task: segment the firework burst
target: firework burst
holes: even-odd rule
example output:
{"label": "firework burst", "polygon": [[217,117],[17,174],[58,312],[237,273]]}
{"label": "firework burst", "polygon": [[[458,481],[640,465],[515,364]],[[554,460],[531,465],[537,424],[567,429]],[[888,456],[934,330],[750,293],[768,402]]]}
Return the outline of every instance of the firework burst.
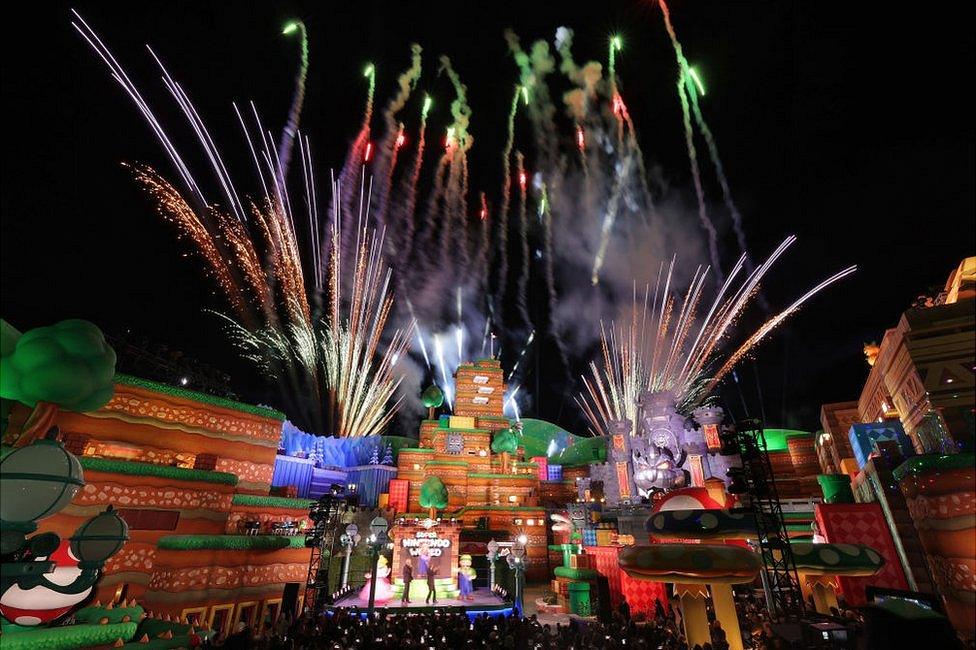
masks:
{"label": "firework burst", "polygon": [[577,399],[593,435],[605,435],[607,421],[625,419],[636,424],[638,399],[644,392],[671,393],[679,413],[688,413],[710,395],[727,374],[771,332],[817,293],[854,272],[857,267],[851,266],[829,277],[806,292],[786,308],[766,321],[725,358],[722,353],[735,325],[757,294],[763,277],[797,238],[790,236],[775,249],[769,258],[736,285],[736,278],[744,271],[745,255],[741,256],[722,284],[703,317],[699,317],[703,288],[711,269],[698,266],[682,296],[677,296],[672,286],[675,268],[675,259],[666,266],[662,263],[652,294],[648,284],[640,300],[635,286],[629,323],[601,328],[601,364],[593,361],[582,380],[584,389]]}
{"label": "firework burst", "polygon": [[[637,396],[646,390],[673,392],[682,408],[691,408],[766,336],[813,295],[851,270],[825,280],[723,355],[736,321],[753,299],[768,268],[793,241],[789,239],[755,270],[745,254],[745,240],[713,137],[699,104],[704,95],[702,80],[686,61],[664,0],[658,0],[677,63],[678,98],[698,214],[694,224],[667,194],[667,186],[648,172],[617,72],[622,38],[611,37],[607,67],[596,60],[576,65],[570,29],[559,27],[555,40],[559,71],[571,86],[555,100],[548,82],[556,75],[557,62],[543,39],[523,49],[516,34],[506,31],[505,38],[518,71],[500,157],[502,184],[493,197],[470,185],[468,154],[474,142],[467,88],[447,57],[438,59],[454,96],[446,126],[432,122],[430,133],[446,128],[442,151],[427,142],[431,97],[424,97],[417,124],[409,103],[421,76],[421,47],[411,45],[410,66],[397,78],[397,90],[384,109],[376,111],[386,130],[373,133],[377,70],[369,64],[363,72],[367,95],[362,117],[342,165],[330,179],[331,201],[320,200],[309,141],[299,130],[308,62],[305,25],[295,20],[284,33],[300,36],[301,58],[287,120],[277,146],[253,104],[234,106],[260,189],[255,198],[244,198],[237,188],[206,125],[181,86],[152,51],[164,84],[204,154],[188,162],[117,59],[77,13],[73,23],[144,118],[175,171],[164,176],[148,166],[133,166],[135,176],[153,196],[162,215],[201,256],[207,274],[230,307],[220,317],[234,345],[281,389],[281,404],[309,430],[360,436],[383,428],[397,404],[398,371],[410,369],[405,394],[422,381],[438,382],[452,404],[450,378],[459,363],[484,354],[498,355],[515,387],[506,399],[507,414],[532,401],[536,416],[562,419],[564,395],[577,392],[570,369],[592,357],[599,344],[600,357],[584,378],[580,404],[595,433],[608,418],[633,417]],[[696,125],[707,145],[743,256],[724,280],[694,144]],[[644,262],[680,247],[684,258],[707,251],[712,266],[698,269],[681,293],[675,290],[675,261],[660,266]],[[634,276],[633,316],[620,327],[602,320],[620,312]],[[719,289],[710,305],[704,285],[714,277]],[[527,335],[532,343],[535,363],[523,363]],[[200,184],[192,171],[204,165],[210,177]],[[573,131],[563,133],[557,113],[564,112]],[[418,353],[407,355],[407,340],[416,340]]]}
{"label": "firework burst", "polygon": [[[391,272],[383,260],[383,236],[365,228],[362,210],[354,230],[356,243],[350,268],[344,264],[341,236],[343,232],[342,189],[338,180],[332,186],[334,218],[324,227],[318,214],[309,144],[297,130],[304,185],[309,253],[304,260],[281,159],[285,147],[273,148],[271,132],[264,130],[255,107],[251,106],[252,129],[239,109],[235,106],[264,194],[256,201],[245,201],[237,192],[220,153],[190,99],[154,53],[165,83],[198,139],[227,204],[223,209],[208,201],[181,154],[129,76],[97,35],[76,12],[73,26],[94,49],[152,129],[182,181],[182,191],[149,166],[134,166],[134,175],[156,202],[157,209],[199,253],[211,278],[227,301],[233,315],[219,314],[231,340],[245,357],[279,385],[287,404],[316,430],[346,438],[383,433],[401,401],[394,398],[401,380],[394,367],[409,348],[409,329],[386,329],[393,304]],[[306,281],[306,267],[312,272],[311,282]]]}

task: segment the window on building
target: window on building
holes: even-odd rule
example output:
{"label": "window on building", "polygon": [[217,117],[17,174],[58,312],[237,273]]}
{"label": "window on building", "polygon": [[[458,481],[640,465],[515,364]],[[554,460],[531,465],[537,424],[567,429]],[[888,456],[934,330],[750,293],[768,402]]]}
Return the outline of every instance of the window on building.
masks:
{"label": "window on building", "polygon": [[195,608],[190,608],[184,609],[181,613],[180,619],[184,621],[187,624],[194,626],[199,626],[203,624],[206,618],[207,607],[199,607]]}
{"label": "window on building", "polygon": [[240,621],[243,621],[249,627],[253,628],[255,624],[258,611],[258,604],[255,600],[242,603],[238,603],[237,610],[235,617],[235,624]]}
{"label": "window on building", "polygon": [[227,604],[214,606],[211,611],[209,625],[210,629],[220,632],[225,636],[229,633],[231,618],[234,608],[234,604]]}
{"label": "window on building", "polygon": [[263,629],[265,625],[273,625],[276,621],[279,615],[282,604],[282,599],[279,598],[265,600],[262,607],[261,622],[261,629]]}

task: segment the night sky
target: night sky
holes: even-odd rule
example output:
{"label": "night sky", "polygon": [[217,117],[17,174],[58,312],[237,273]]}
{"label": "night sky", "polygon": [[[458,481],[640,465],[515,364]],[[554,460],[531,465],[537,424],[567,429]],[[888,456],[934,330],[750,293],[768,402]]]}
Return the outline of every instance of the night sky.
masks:
{"label": "night sky", "polygon": [[[277,132],[290,100],[298,47],[279,33],[287,19],[300,16],[310,28],[312,60],[302,126],[313,141],[320,170],[341,164],[362,112],[364,63],[374,61],[380,71],[376,101],[389,97],[394,76],[408,64],[408,43],[418,42],[426,49],[423,89],[444,100],[451,96],[446,79],[433,77],[436,55],[448,53],[469,89],[476,143],[471,159],[477,185],[497,189],[498,153],[516,71],[501,34],[511,26],[527,42],[551,36],[560,24],[574,28],[576,60],[604,59],[607,35],[617,31],[626,42],[617,70],[648,161],[661,167],[672,190],[692,196],[678,102],[674,92],[675,61],[656,5],[636,0],[592,2],[251,2],[29,3],[7,18],[19,31],[5,35],[1,74],[5,116],[2,188],[2,317],[22,330],[73,317],[90,319],[111,335],[126,331],[173,347],[231,374],[234,390],[249,401],[270,401],[253,369],[238,359],[205,309],[223,307],[193,257],[119,163],[150,162],[169,172],[164,158],[138,114],[70,25],[69,7],[75,6],[101,35],[172,126],[180,120],[143,45],[150,43],[191,96],[222,144],[241,143],[229,102],[253,99]],[[778,306],[814,282],[848,264],[860,265],[858,274],[817,298],[740,370],[744,394],[725,397],[737,409],[743,398],[755,416],[763,409],[769,424],[815,430],[821,403],[857,398],[868,369],[861,351],[864,341],[879,340],[918,294],[942,283],[961,258],[974,253],[974,156],[970,81],[974,60],[972,22],[954,14],[956,3],[937,3],[907,11],[890,4],[861,3],[674,1],[670,10],[686,55],[703,75],[709,92],[704,105],[753,248],[761,257],[791,232],[801,239],[770,279],[765,293]],[[729,265],[737,254],[732,236],[723,236],[723,258]]]}

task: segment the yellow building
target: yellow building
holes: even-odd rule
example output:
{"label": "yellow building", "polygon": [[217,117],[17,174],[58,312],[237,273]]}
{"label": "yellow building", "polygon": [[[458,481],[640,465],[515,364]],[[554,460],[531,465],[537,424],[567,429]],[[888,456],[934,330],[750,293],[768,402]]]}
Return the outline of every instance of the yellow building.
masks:
{"label": "yellow building", "polygon": [[[855,499],[860,502],[877,502],[882,508],[910,589],[926,592],[936,591],[936,580],[906,500],[895,476],[896,467],[911,453],[938,455],[973,449],[976,390],[973,373],[976,350],[976,256],[963,260],[950,274],[942,292],[935,296],[921,298],[908,310],[903,313],[896,326],[886,331],[880,344],[866,344],[865,353],[870,370],[858,400],[822,405],[821,415],[822,432],[815,441],[821,472],[850,474]],[[884,454],[873,454],[866,438],[851,439],[870,429],[880,432],[875,445],[887,448]],[[896,442],[902,429],[912,445]]]}
{"label": "yellow building", "polygon": [[974,440],[973,412],[976,405],[976,382],[974,378],[974,361],[976,354],[976,257],[965,258],[950,274],[942,292],[936,297],[916,303],[914,307],[904,312],[895,327],[887,330],[879,346],[868,345],[865,350],[871,369],[856,405],[856,420],[852,422],[855,412],[854,403],[848,402],[823,405],[821,415],[824,434],[817,441],[818,457],[825,472],[857,473],[847,436],[851,424],[898,419],[918,453],[942,453],[972,448]]}

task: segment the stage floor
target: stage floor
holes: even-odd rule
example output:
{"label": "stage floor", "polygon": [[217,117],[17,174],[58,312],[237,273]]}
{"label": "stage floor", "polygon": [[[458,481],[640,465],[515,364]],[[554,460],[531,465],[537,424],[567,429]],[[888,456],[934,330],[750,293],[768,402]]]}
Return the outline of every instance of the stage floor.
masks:
{"label": "stage floor", "polygon": [[[407,604],[403,604],[398,597],[383,603],[376,603],[376,609],[392,612],[427,612],[446,609],[470,611],[474,612],[506,610],[511,608],[511,603],[507,602],[486,589],[480,589],[473,592],[473,600],[463,600],[452,598],[439,598],[436,604],[426,604],[423,598],[413,599]],[[368,607],[368,601],[360,598],[356,591],[335,602],[331,609],[364,609]]]}

